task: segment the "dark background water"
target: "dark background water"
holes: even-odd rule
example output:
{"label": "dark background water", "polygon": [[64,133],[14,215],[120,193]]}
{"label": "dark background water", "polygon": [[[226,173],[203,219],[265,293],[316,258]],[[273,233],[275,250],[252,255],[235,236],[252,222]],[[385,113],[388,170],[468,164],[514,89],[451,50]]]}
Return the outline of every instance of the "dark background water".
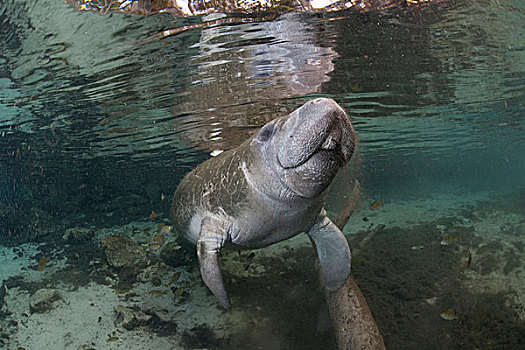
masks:
{"label": "dark background water", "polygon": [[3,242],[14,237],[22,241],[52,231],[51,225],[74,221],[89,223],[117,222],[145,216],[152,210],[167,212],[168,198],[185,172],[207,157],[210,150],[232,148],[264,122],[289,111],[311,97],[320,94],[335,98],[353,117],[360,139],[359,177],[371,192],[406,191],[417,188],[424,193],[448,184],[477,188],[517,190],[524,186],[525,143],[523,109],[524,72],[523,53],[523,7],[519,0],[501,3],[476,1],[455,2],[379,12],[358,13],[354,11],[323,14],[290,13],[271,21],[192,30],[162,39],[146,40],[163,30],[202,22],[200,18],[175,18],[169,15],[140,16],[117,13],[104,16],[89,12],[78,12],[68,5],[51,1],[3,1],[1,10],[0,55],[1,110],[0,125],[0,202],[2,206],[0,236]]}
{"label": "dark background water", "polygon": [[[455,1],[363,13],[348,11],[329,13],[287,13],[269,21],[227,25],[185,31],[162,39],[157,35],[165,30],[202,23],[210,17],[178,18],[165,14],[144,16],[115,13],[105,15],[77,10],[61,1],[43,0],[35,1],[7,0],[0,2],[0,243],[12,245],[30,241],[46,241],[62,236],[64,229],[76,226],[108,226],[146,219],[153,210],[166,220],[171,195],[184,174],[210,156],[211,151],[233,148],[268,120],[287,113],[314,96],[331,96],[349,112],[360,138],[359,149],[342,181],[358,178],[362,184],[364,198],[410,199],[450,194],[461,188],[463,193],[489,191],[505,196],[508,205],[525,208],[523,193],[525,185],[525,119],[524,2],[520,0],[502,1]],[[395,323],[411,322],[407,316],[398,317],[395,307],[381,304],[390,301],[388,291],[374,297],[374,280],[357,261],[355,269],[373,303],[373,309],[383,314],[377,321],[386,332],[387,344],[403,349],[403,335],[410,339],[410,330],[395,331]],[[394,239],[376,244],[383,260],[401,261],[433,270],[436,265],[451,258],[437,248],[419,260],[392,247],[405,244],[418,245],[417,239],[436,228],[425,226],[410,236],[392,228]],[[396,264],[394,273],[405,274],[408,266]],[[373,263],[374,251],[362,255]],[[523,329],[518,327],[508,334],[517,334]],[[457,330],[458,339],[466,335]]]}

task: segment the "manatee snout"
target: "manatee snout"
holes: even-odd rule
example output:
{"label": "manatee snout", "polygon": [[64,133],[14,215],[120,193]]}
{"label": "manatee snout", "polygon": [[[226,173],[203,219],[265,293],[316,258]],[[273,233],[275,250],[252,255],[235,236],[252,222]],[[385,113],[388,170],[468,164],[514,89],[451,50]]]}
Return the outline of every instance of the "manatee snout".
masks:
{"label": "manatee snout", "polygon": [[356,140],[355,132],[348,117],[344,111],[333,99],[319,98],[308,102],[291,114],[282,127],[282,131],[279,144],[278,159],[283,168],[294,168],[300,166],[308,160],[317,152],[322,150],[327,151],[332,151],[341,157],[342,163],[346,163],[351,157],[354,151]]}
{"label": "manatee snout", "polygon": [[281,126],[275,141],[278,162],[281,168],[282,178],[292,191],[302,196],[309,197],[315,196],[324,190],[330,183],[340,167],[347,163],[354,152],[356,145],[356,135],[350,120],[343,109],[333,100],[325,98],[318,98],[305,104],[290,114]]}

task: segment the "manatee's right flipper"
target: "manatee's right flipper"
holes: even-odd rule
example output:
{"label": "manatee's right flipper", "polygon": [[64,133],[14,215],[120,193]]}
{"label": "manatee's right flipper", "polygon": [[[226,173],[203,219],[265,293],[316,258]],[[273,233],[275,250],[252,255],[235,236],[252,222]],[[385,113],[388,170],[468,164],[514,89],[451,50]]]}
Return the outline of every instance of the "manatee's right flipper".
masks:
{"label": "manatee's right flipper", "polygon": [[227,237],[224,222],[220,219],[207,216],[202,220],[199,239],[197,243],[197,252],[201,275],[204,282],[216,297],[224,308],[228,309],[230,306],[230,301],[225,288],[218,259],[218,254],[225,242]]}
{"label": "manatee's right flipper", "polygon": [[348,243],[341,231],[328,217],[324,216],[321,220],[314,225],[308,234],[313,241],[317,252],[326,288],[331,291],[336,291],[345,283],[350,273],[351,265],[351,255]]}

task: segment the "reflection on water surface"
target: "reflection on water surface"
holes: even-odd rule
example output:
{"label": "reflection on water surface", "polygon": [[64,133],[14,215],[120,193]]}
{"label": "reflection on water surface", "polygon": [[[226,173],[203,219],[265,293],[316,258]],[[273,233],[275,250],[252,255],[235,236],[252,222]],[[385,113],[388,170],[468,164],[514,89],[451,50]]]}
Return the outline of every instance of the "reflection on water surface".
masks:
{"label": "reflection on water surface", "polygon": [[105,14],[112,12],[138,13],[142,14],[161,13],[167,13],[177,16],[195,16],[213,13],[236,13],[251,14],[272,11],[280,13],[291,11],[306,11],[310,12],[317,11],[338,11],[351,9],[357,11],[384,10],[389,8],[407,6],[414,6],[428,2],[430,0],[413,0],[409,1],[399,0],[352,0],[348,1],[330,0],[258,0],[254,1],[246,0],[211,0],[201,1],[179,0],[95,0],[68,0],[76,7],[81,10],[93,11]]}
{"label": "reflection on water surface", "polygon": [[[49,0],[32,1],[10,0],[0,6],[0,240],[2,247],[2,315],[19,323],[26,312],[31,329],[4,327],[1,343],[29,348],[40,332],[38,315],[25,310],[35,289],[63,283],[79,291],[61,291],[66,301],[98,299],[103,308],[80,311],[70,304],[67,315],[92,315],[91,324],[76,332],[74,316],[64,325],[55,322],[65,310],[59,306],[46,322],[59,343],[47,340],[50,347],[75,349],[94,341],[98,348],[136,345],[153,331],[160,348],[174,346],[231,348],[237,344],[275,348],[333,348],[320,294],[316,292],[312,251],[302,239],[245,256],[227,255],[224,259],[235,309],[224,316],[201,284],[190,254],[182,255],[173,241],[152,255],[163,264],[141,271],[141,277],[109,266],[98,242],[111,233],[122,233],[147,247],[167,220],[170,197],[183,175],[216,151],[235,147],[265,122],[289,112],[314,96],[334,97],[352,118],[360,139],[359,154],[341,175],[329,200],[329,212],[336,213],[350,180],[358,177],[363,187],[361,202],[345,231],[354,251],[354,275],[367,298],[388,348],[414,349],[423,344],[436,348],[517,347],[523,328],[524,255],[525,162],[523,3],[518,0],[502,2],[466,1],[362,12],[353,10],[326,13],[288,12],[271,20],[196,28],[151,41],[161,31],[204,23],[219,17],[177,17],[167,13],[145,15],[76,10],[73,6]],[[152,323],[117,335],[113,307],[119,303],[133,303],[153,318]],[[441,319],[440,314],[450,308],[461,317],[459,321]],[[460,235],[460,242],[446,246],[439,244],[444,237]],[[65,241],[66,230],[79,233],[86,240]],[[98,316],[109,334],[96,334]],[[385,203],[375,211],[368,209],[374,200]],[[35,270],[47,258],[43,271]]]}

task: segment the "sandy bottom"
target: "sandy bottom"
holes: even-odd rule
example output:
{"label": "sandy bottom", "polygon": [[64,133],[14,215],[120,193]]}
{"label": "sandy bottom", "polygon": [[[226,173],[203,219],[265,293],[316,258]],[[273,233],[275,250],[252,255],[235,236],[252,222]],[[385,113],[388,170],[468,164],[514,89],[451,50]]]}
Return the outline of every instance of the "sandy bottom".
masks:
{"label": "sandy bottom", "polygon": [[[109,264],[99,242],[102,238],[114,233],[126,234],[139,244],[147,245],[158,230],[159,223],[146,220],[123,226],[94,230],[94,236],[81,242],[67,242],[61,239],[43,244],[27,244],[15,247],[0,247],[0,268],[2,283],[0,294],[0,344],[9,349],[237,349],[335,349],[329,318],[318,283],[314,265],[315,255],[305,235],[261,250],[223,253],[221,261],[233,309],[223,311],[201,281],[194,255],[183,250],[169,237],[160,250],[148,252],[148,262],[140,267],[115,267]],[[525,335],[525,219],[523,209],[513,193],[464,192],[460,189],[421,198],[384,198],[384,204],[372,211],[369,206],[375,199],[364,194],[358,207],[345,229],[353,250],[353,275],[363,292],[382,332],[388,349],[519,349]],[[31,312],[30,301],[35,292],[43,288],[57,288],[61,297],[45,313]],[[123,308],[137,320],[127,323],[119,318],[118,308]],[[441,240],[447,236],[460,236],[448,245],[442,245]],[[447,309],[455,318],[447,321],[440,316]]]}

